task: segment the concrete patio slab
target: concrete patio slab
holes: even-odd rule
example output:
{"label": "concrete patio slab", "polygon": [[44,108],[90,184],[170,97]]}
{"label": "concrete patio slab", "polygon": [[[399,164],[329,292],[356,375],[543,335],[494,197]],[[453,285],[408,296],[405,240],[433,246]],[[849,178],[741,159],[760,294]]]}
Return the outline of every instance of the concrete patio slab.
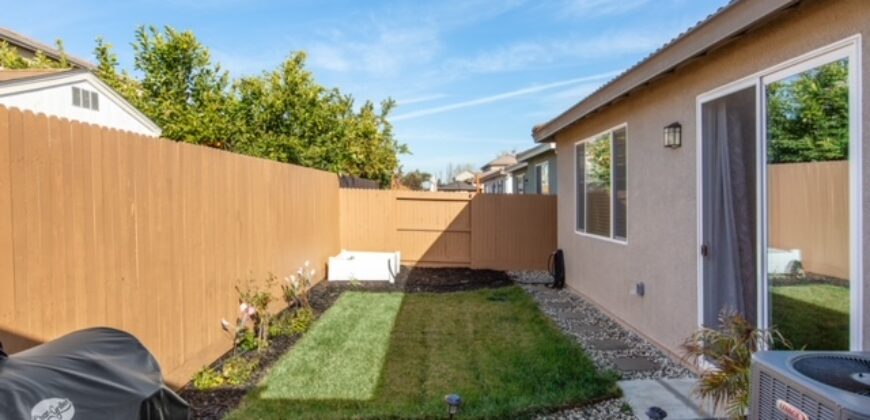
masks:
{"label": "concrete patio slab", "polygon": [[638,418],[645,418],[646,411],[652,406],[661,407],[667,414],[666,420],[687,419],[716,419],[726,417],[721,413],[714,413],[711,403],[699,401],[692,393],[696,379],[640,379],[623,381],[618,383],[624,393],[624,397]]}
{"label": "concrete patio slab", "polygon": [[629,348],[628,344],[622,341],[613,339],[603,339],[599,340],[592,340],[589,342],[590,346],[598,350],[611,351],[620,350],[624,350]]}
{"label": "concrete patio slab", "polygon": [[624,372],[637,371],[652,371],[658,369],[658,364],[649,359],[642,357],[619,357],[612,359],[617,369]]}

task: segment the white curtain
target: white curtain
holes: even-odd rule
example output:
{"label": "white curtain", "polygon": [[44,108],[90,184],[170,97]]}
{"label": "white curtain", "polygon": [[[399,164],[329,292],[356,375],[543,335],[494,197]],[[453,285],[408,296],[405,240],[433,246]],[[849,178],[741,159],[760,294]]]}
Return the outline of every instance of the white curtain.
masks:
{"label": "white curtain", "polygon": [[716,327],[719,313],[724,309],[735,310],[753,323],[756,317],[755,195],[755,131],[754,92],[750,90],[736,93],[704,105],[703,110],[704,166],[704,243],[707,249],[704,265],[704,325]]}

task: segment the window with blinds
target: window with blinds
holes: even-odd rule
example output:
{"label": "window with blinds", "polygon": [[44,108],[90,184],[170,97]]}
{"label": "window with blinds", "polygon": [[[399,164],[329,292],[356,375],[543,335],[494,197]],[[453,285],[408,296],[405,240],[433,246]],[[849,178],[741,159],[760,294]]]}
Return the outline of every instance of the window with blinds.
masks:
{"label": "window with blinds", "polygon": [[627,239],[626,129],[621,127],[580,142],[575,145],[576,216],[576,231],[584,233],[623,241]]}

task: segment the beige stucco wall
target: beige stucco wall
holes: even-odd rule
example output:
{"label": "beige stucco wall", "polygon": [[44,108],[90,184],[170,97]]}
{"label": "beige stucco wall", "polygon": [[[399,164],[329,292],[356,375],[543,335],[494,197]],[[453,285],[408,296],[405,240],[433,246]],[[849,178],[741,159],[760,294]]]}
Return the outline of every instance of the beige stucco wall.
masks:
{"label": "beige stucco wall", "polygon": [[[866,0],[831,0],[827,1],[808,1],[763,27],[619,102],[557,134],[559,186],[559,246],[566,251],[567,281],[570,287],[590,298],[613,315],[673,352],[679,352],[679,344],[698,326],[697,275],[696,145],[695,105],[698,95],[852,35],[862,33],[862,85],[870,87],[870,3]],[[575,205],[573,143],[623,123],[628,123],[628,244],[619,244],[578,235],[574,231]],[[870,226],[870,148],[870,94],[863,96],[863,143],[864,214],[863,218],[864,256],[864,348],[870,348]],[[663,126],[675,121],[683,125],[683,147],[675,150],[662,147]],[[646,295],[642,298],[628,293],[636,282],[646,283]]]}

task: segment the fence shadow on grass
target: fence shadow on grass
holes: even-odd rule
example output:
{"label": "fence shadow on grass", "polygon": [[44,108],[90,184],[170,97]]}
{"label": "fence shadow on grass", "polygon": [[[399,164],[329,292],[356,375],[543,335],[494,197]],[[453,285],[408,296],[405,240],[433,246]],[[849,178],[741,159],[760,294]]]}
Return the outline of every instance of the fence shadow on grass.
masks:
{"label": "fence shadow on grass", "polygon": [[788,341],[792,343],[792,347],[796,350],[804,348],[808,350],[849,350],[850,318],[849,313],[823,306],[819,304],[777,292],[777,288],[798,287],[802,286],[780,286],[775,288],[771,295],[772,317],[771,321]]}

